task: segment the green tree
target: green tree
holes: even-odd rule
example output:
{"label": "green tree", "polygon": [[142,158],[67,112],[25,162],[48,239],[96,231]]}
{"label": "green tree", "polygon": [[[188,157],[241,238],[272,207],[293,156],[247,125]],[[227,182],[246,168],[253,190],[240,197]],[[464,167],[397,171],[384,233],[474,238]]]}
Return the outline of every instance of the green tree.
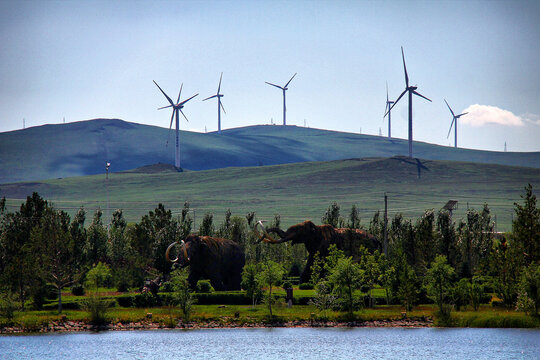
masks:
{"label": "green tree", "polygon": [[372,290],[377,284],[380,278],[381,274],[381,266],[380,261],[381,255],[377,249],[373,254],[369,254],[368,250],[362,246],[360,251],[361,255],[360,262],[360,268],[363,272],[363,279],[364,285],[368,287],[369,307],[373,307],[373,303]]}
{"label": "green tree", "polygon": [[351,256],[347,258],[340,258],[337,262],[335,267],[333,268],[328,277],[328,281],[332,288],[344,301],[346,309],[350,318],[353,318],[354,307],[355,301],[354,292],[360,288],[363,276],[363,272],[358,264],[353,263]]}
{"label": "green tree", "polygon": [[179,224],[179,238],[184,239],[190,235],[193,225],[193,220],[190,215],[190,205],[188,201],[185,201],[183,209],[182,208]]}
{"label": "green tree", "polygon": [[404,254],[398,254],[395,262],[397,278],[397,282],[394,285],[396,289],[396,294],[404,306],[407,311],[411,311],[419,296],[419,286],[417,276],[411,265],[409,265]]}
{"label": "green tree", "polygon": [[324,318],[328,317],[326,312],[334,307],[338,298],[336,294],[332,292],[332,289],[330,285],[327,281],[320,281],[315,287],[315,297],[310,300],[309,303],[317,308]]}
{"label": "green tree", "polygon": [[257,301],[261,298],[262,294],[262,283],[259,274],[258,268],[255,264],[251,263],[244,266],[242,274],[242,278],[241,287],[246,291],[246,295],[252,300],[252,307],[255,307]]}
{"label": "green tree", "polygon": [[91,224],[88,229],[87,234],[87,238],[85,246],[85,255],[87,264],[96,264],[101,261],[106,261],[108,249],[107,248],[108,244],[107,239],[107,232],[102,222],[102,211],[99,209],[95,211],[93,219]]}
{"label": "green tree", "polygon": [[540,303],[540,265],[537,263],[531,263],[528,267],[524,269],[523,274],[521,285],[528,298],[530,298],[534,304],[534,315],[538,315]]}
{"label": "green tree", "polygon": [[350,211],[347,226],[347,228],[354,229],[360,229],[361,227],[361,221],[359,213],[357,206],[353,204]]}
{"label": "green tree", "polygon": [[273,315],[272,310],[272,306],[275,300],[272,295],[273,287],[278,285],[282,280],[284,273],[282,266],[274,261],[269,260],[262,263],[261,281],[267,288],[267,292],[265,296],[265,301],[268,307],[269,313],[271,318]]}
{"label": "green tree", "polygon": [[514,207],[515,215],[513,223],[513,242],[517,246],[521,248],[525,255],[525,261],[527,265],[531,263],[540,261],[540,210],[537,206],[536,201],[536,196],[533,192],[532,185],[528,184],[525,188],[525,194],[521,195],[523,201],[523,205],[514,202]]}
{"label": "green tree", "polygon": [[69,216],[66,212],[57,210],[49,206],[44,212],[40,226],[33,229],[31,233],[31,241],[43,251],[42,275],[45,281],[49,282],[56,288],[58,295],[58,312],[62,313],[62,295],[61,290],[65,287],[70,285],[78,279],[78,270],[74,256],[74,243],[69,230],[70,224],[70,220]]}
{"label": "green tree", "polygon": [[79,269],[83,267],[85,263],[84,254],[84,250],[87,236],[85,226],[86,214],[85,209],[81,207],[77,212],[74,217],[70,225],[69,229],[73,243],[73,254],[75,265]]}
{"label": "green tree", "polygon": [[521,272],[524,261],[520,247],[512,244],[509,245],[504,238],[495,248],[490,259],[491,268],[491,272],[493,279],[493,285],[497,293],[498,297],[502,299],[504,304],[508,307],[513,307],[516,301],[519,288],[519,284],[521,277]]}
{"label": "green tree", "polygon": [[452,281],[455,274],[454,270],[447,262],[445,255],[437,255],[427,272],[426,279],[426,283],[428,295],[438,306],[440,314],[446,314],[449,308],[448,308],[443,305],[448,304],[450,295],[452,290]]}
{"label": "green tree", "polygon": [[342,227],[343,223],[344,223],[343,219],[340,215],[340,207],[337,202],[333,202],[326,211],[321,220],[323,224],[327,224],[330,225],[335,228]]}
{"label": "green tree", "polygon": [[213,224],[213,214],[210,212],[206,212],[199,228],[199,235],[202,236],[213,236],[215,232],[215,228]]}
{"label": "green tree", "polygon": [[455,227],[451,217],[449,211],[445,210],[438,211],[437,218],[436,229],[437,239],[436,246],[437,244],[437,249],[436,253],[446,256],[449,263],[452,267],[456,268],[456,253],[457,251]]}
{"label": "green tree", "polygon": [[436,245],[434,237],[435,218],[433,209],[425,211],[425,212],[420,219],[418,219],[415,225],[415,232],[414,230],[416,248],[415,249],[416,252],[415,257],[417,260],[417,264],[416,268],[418,274],[424,275],[427,267],[434,259],[436,252]]}
{"label": "green tree", "polygon": [[187,267],[182,269],[177,269],[171,272],[171,281],[173,289],[175,302],[177,303],[182,311],[183,315],[183,320],[187,322],[190,318],[192,313],[192,306],[195,300],[191,291],[188,279],[189,274],[189,270]]}
{"label": "green tree", "polygon": [[101,287],[107,286],[111,278],[111,271],[107,265],[99,262],[91,268],[86,275],[86,286],[89,288],[93,288],[96,292],[100,286]]}
{"label": "green tree", "polygon": [[472,279],[470,289],[470,298],[474,311],[477,311],[483,298],[485,293],[485,289],[483,281],[483,278],[479,276],[474,276]]}
{"label": "green tree", "polygon": [[222,238],[226,238],[226,239],[230,238],[231,223],[231,219],[232,213],[230,209],[231,208],[227,209],[223,223],[219,226],[219,228],[217,232],[217,236]]}

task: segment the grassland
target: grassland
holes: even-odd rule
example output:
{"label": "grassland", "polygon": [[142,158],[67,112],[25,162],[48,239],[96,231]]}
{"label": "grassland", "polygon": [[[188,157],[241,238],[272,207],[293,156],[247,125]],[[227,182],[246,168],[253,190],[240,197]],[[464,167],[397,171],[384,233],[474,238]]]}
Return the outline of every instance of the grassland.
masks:
{"label": "grassland", "polygon": [[[174,163],[174,135],[168,129],[111,119],[98,119],[72,123],[40,126],[16,131],[0,133],[0,184],[10,182],[29,181],[104,173],[106,161],[112,163],[111,170],[117,172],[157,163]],[[263,125],[224,130],[221,135],[214,133],[198,133],[181,131],[181,163],[183,168],[193,170],[203,170],[233,167],[272,165],[313,161],[324,161],[354,158],[379,157],[389,157],[408,154],[407,141],[402,139],[389,140],[383,137],[339,132],[291,126],[270,126]],[[414,142],[414,155],[422,159],[466,161],[540,168],[540,152],[527,153],[494,152],[452,148],[420,142]]]}
{"label": "grassland", "polygon": [[335,200],[340,204],[344,216],[354,203],[359,207],[363,224],[367,225],[376,210],[384,210],[384,192],[388,194],[389,215],[401,213],[410,218],[418,218],[427,209],[440,209],[450,198],[459,201],[454,217],[456,221],[464,216],[468,206],[480,210],[484,203],[489,204],[499,231],[510,231],[514,202],[519,202],[524,186],[530,182],[536,190],[540,185],[540,169],[450,161],[414,160],[403,157],[356,159],[322,162],[308,162],[282,165],[179,172],[166,166],[155,166],[134,171],[109,174],[108,186],[103,175],[67,178],[28,183],[5,184],[0,186],[0,196],[7,196],[8,210],[15,210],[27,196],[36,191],[60,208],[73,213],[82,205],[90,213],[96,208],[107,209],[107,191],[111,209],[121,208],[129,222],[139,221],[141,216],[162,203],[177,215],[186,200],[190,202],[197,227],[205,212],[214,212],[216,221],[220,221],[228,207],[236,215],[242,216],[251,211],[255,211],[259,219],[270,219],[276,214],[280,214],[284,227],[310,218],[318,224],[326,208]]}

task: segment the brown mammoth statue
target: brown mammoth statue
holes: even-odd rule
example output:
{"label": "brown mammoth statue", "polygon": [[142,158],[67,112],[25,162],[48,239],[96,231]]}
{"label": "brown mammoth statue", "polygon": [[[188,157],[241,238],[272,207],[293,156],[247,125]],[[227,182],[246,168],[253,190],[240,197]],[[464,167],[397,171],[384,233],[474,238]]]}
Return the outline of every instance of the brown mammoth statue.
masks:
{"label": "brown mammoth statue", "polygon": [[[313,264],[315,254],[318,252],[321,259],[329,255],[329,246],[335,244],[337,248],[344,251],[346,256],[353,256],[355,259],[361,244],[371,251],[381,250],[381,243],[373,236],[362,230],[354,229],[345,229],[335,228],[330,225],[322,225],[318,226],[310,221],[308,221],[289,227],[286,232],[278,228],[271,228],[265,231],[261,221],[256,224],[264,231],[258,242],[263,241],[268,243],[277,244],[291,241],[292,244],[304,244],[309,254],[306,266],[301,276],[301,283],[309,282],[311,275],[311,268]],[[275,240],[270,237],[268,233],[275,233],[279,235],[281,239]]]}
{"label": "brown mammoth statue", "polygon": [[180,242],[174,242],[167,248],[166,255],[167,260],[174,263],[178,263],[181,267],[190,266],[190,272],[188,280],[192,289],[194,290],[199,279],[209,279],[214,289],[219,291],[224,290],[240,290],[241,275],[245,262],[245,257],[244,252],[238,244],[231,240],[206,236],[190,235],[184,241],[180,241],[181,248],[177,259],[170,259],[170,250]]}

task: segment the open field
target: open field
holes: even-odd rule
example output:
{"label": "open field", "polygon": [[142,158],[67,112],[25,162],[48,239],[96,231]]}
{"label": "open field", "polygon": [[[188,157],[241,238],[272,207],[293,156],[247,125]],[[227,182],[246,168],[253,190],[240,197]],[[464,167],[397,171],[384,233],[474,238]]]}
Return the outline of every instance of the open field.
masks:
{"label": "open field", "polygon": [[215,213],[215,221],[220,221],[229,207],[235,215],[242,215],[254,210],[259,218],[269,220],[276,214],[280,214],[284,227],[310,218],[318,224],[326,208],[335,200],[339,203],[345,217],[353,203],[359,207],[363,224],[367,225],[376,210],[384,211],[384,192],[388,194],[389,214],[403,213],[406,217],[417,218],[427,209],[439,209],[450,199],[459,200],[458,209],[453,213],[456,221],[463,217],[468,206],[480,210],[485,202],[490,206],[499,231],[510,231],[514,202],[519,202],[525,185],[530,182],[535,190],[540,186],[540,169],[459,162],[422,160],[394,157],[390,158],[357,159],[323,162],[310,162],[271,166],[221,169],[179,173],[167,166],[155,166],[135,171],[109,174],[108,187],[104,175],[67,178],[28,183],[4,184],[0,186],[0,196],[6,196],[9,210],[15,210],[26,197],[35,191],[58,207],[73,213],[82,205],[89,213],[98,208],[107,210],[107,191],[111,210],[121,208],[129,222],[139,221],[141,216],[156,207],[160,202],[178,214],[185,201],[190,202],[197,227],[206,211]]}
{"label": "open field", "polygon": [[[0,133],[0,184],[10,182],[29,181],[104,173],[106,161],[111,163],[111,171],[122,171],[160,162],[174,164],[174,132],[164,128],[133,123],[111,119],[99,119],[88,121],[33,127],[22,130]],[[191,170],[204,170],[221,168],[284,164],[311,161],[322,161],[374,157],[389,157],[408,154],[407,140],[332,131],[292,126],[280,126],[261,125],[225,130],[221,134],[180,131],[181,164],[183,168]],[[423,159],[465,161],[540,168],[540,152],[520,153],[471,150],[436,145],[420,142],[414,142],[414,155]]]}

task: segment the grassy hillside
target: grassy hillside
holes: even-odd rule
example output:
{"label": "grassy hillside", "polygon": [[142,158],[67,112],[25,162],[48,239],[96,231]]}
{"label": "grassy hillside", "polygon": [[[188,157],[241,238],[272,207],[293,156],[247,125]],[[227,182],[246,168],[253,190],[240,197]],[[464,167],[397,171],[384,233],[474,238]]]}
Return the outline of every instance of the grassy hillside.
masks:
{"label": "grassy hillside", "polygon": [[[126,122],[121,120],[99,119],[65,124],[39,126],[17,131],[0,133],[0,183],[27,181],[104,173],[107,160],[112,164],[111,170],[116,172],[156,163],[174,164],[174,132],[163,128]],[[262,125],[226,130],[220,135],[213,133],[205,134],[181,131],[181,164],[184,169],[203,170],[220,168],[283,164],[310,161],[323,161],[354,158],[377,157],[388,157],[408,154],[406,140],[396,139],[390,141],[383,137],[329,131],[291,126],[272,126]],[[506,153],[459,149],[416,142],[413,147],[415,156],[426,159],[468,161],[540,168],[540,152],[530,153]],[[169,146],[165,145],[169,138]]]}
{"label": "grassy hillside", "polygon": [[[194,209],[197,227],[206,211],[214,212],[217,222],[221,220],[227,208],[232,208],[233,214],[242,216],[251,211],[255,211],[260,219],[271,219],[275,213],[279,213],[285,226],[309,219],[319,223],[323,213],[334,200],[342,206],[342,214],[346,215],[354,203],[361,209],[362,224],[368,224],[375,211],[384,209],[383,193],[388,192],[390,215],[400,212],[409,217],[418,218],[427,209],[439,209],[450,199],[459,200],[458,208],[453,218],[458,219],[464,216],[468,205],[479,210],[487,202],[497,218],[498,230],[510,230],[514,202],[519,202],[524,186],[530,182],[536,190],[540,185],[540,169],[460,162],[423,160],[412,160],[405,157],[357,159],[323,162],[309,162],[271,166],[176,172],[173,167],[161,165],[147,167],[127,172],[110,174],[108,189],[111,209],[122,208],[129,221],[139,221],[142,215],[153,209],[161,202],[178,214],[185,200],[189,201]],[[17,207],[26,196],[36,191],[59,207],[73,213],[78,207],[83,206],[90,212],[99,207],[107,209],[107,188],[104,174],[90,176],[67,178],[28,183],[6,184],[0,186],[0,196],[6,196],[11,210]]]}

